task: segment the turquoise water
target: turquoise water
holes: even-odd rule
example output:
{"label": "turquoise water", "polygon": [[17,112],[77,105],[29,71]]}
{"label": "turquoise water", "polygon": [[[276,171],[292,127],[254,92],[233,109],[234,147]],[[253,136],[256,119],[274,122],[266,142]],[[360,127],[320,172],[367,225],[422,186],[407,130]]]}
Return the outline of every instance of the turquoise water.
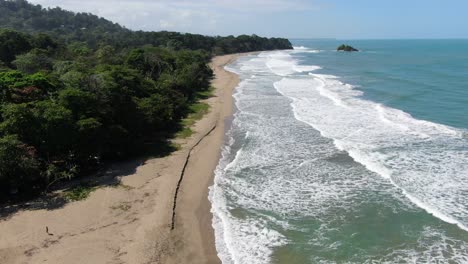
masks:
{"label": "turquoise water", "polygon": [[215,183],[210,192],[213,209],[217,248],[223,263],[468,263],[468,117],[465,113],[468,107],[468,40],[411,40],[347,41],[362,52],[346,53],[333,51],[341,42],[329,40],[296,40],[296,50],[267,52],[242,58],[227,68],[240,75],[242,81],[234,95],[237,108],[216,173]]}
{"label": "turquoise water", "polygon": [[347,54],[332,52],[333,48],[344,41],[295,41],[295,45],[305,46],[324,51],[310,56],[303,57],[305,63],[310,62],[322,66],[324,71],[341,77],[344,81],[357,86],[364,91],[367,98],[410,113],[416,118],[428,120],[456,127],[468,128],[468,40],[375,40],[345,41],[360,48],[363,52]]}

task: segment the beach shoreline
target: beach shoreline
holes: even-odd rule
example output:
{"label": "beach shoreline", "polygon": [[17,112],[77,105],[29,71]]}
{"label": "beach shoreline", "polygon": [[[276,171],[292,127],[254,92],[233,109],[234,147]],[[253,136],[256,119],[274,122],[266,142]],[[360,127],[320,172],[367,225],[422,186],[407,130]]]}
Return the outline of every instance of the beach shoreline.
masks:
{"label": "beach shoreline", "polygon": [[169,259],[167,263],[220,263],[215,246],[214,230],[212,224],[211,204],[208,198],[209,187],[213,184],[214,176],[214,171],[219,161],[226,131],[226,120],[232,116],[234,110],[233,91],[238,85],[240,80],[238,75],[223,68],[245,54],[235,54],[215,57],[210,65],[214,72],[215,78],[212,82],[215,92],[213,99],[210,103],[210,113],[196,125],[202,127],[197,129],[201,137],[197,146],[192,151],[180,189],[177,203],[174,234],[180,237],[173,240],[175,241],[187,239],[187,235],[193,239],[186,251],[174,258]]}
{"label": "beach shoreline", "polygon": [[[189,138],[175,140],[182,148],[166,157],[112,165],[107,173],[120,181],[118,185],[99,188],[85,200],[66,204],[58,208],[42,208],[35,210],[22,210],[0,220],[0,263],[192,263],[220,263],[215,246],[214,232],[212,224],[211,204],[208,199],[209,186],[213,185],[214,171],[218,163],[225,136],[225,120],[232,115],[234,107],[232,94],[239,82],[239,75],[224,70],[224,66],[247,54],[234,54],[214,57],[210,65],[216,75],[212,83],[215,88],[214,96],[206,100],[211,110],[191,128],[196,132]],[[172,224],[175,189],[180,184],[177,195],[173,231]],[[180,176],[184,166],[187,166],[181,182]]]}

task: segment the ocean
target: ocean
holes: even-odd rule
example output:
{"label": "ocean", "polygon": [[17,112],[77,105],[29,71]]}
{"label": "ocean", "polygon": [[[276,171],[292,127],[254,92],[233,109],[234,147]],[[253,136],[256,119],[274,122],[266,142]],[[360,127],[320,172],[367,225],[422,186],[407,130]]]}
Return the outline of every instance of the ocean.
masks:
{"label": "ocean", "polygon": [[[295,50],[266,52],[243,57],[226,68],[240,75],[241,81],[234,94],[236,109],[210,192],[217,249],[223,263],[468,263],[468,40],[354,40],[350,41],[322,40],[294,40]],[[337,52],[336,47],[343,43],[350,44],[361,51],[353,53]]]}

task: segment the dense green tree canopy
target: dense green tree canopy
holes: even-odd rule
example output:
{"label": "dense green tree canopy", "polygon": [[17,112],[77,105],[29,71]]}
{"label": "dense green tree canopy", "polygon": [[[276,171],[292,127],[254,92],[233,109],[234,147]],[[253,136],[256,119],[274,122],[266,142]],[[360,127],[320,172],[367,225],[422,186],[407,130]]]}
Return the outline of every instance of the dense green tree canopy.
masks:
{"label": "dense green tree canopy", "polygon": [[207,64],[210,58],[205,51],[177,50],[149,46],[129,49],[122,49],[107,45],[96,49],[89,48],[86,44],[75,42],[53,46],[48,45],[48,50],[40,49],[44,43],[34,42],[36,35],[9,34],[15,41],[19,35],[31,46],[21,54],[17,54],[9,67],[0,70],[0,160],[11,156],[14,162],[6,162],[0,166],[0,188],[3,193],[8,193],[13,190],[23,192],[41,189],[60,178],[73,176],[81,171],[87,171],[101,161],[125,157],[140,152],[146,142],[165,142],[179,125],[181,119],[187,115],[189,106],[196,100],[196,93],[208,89],[212,73]]}
{"label": "dense green tree canopy", "polygon": [[[292,49],[291,43],[287,39],[275,38],[268,39],[254,35],[250,36],[244,35],[237,37],[232,36],[224,37],[211,37],[195,34],[184,34],[176,32],[155,32],[131,31],[117,24],[89,13],[75,13],[64,10],[58,7],[45,9],[38,5],[33,5],[24,0],[0,0],[0,26],[28,33],[46,33],[68,43],[75,41],[85,42],[91,47],[96,48],[100,45],[117,46],[121,48],[148,45],[170,48],[174,50],[187,49],[196,50],[200,49],[217,55],[229,53],[281,49]],[[40,48],[53,45],[53,43],[41,45]],[[50,43],[41,38],[42,43]]]}
{"label": "dense green tree canopy", "polygon": [[39,191],[60,179],[69,178],[88,172],[104,161],[128,157],[140,153],[149,143],[155,151],[166,148],[167,141],[180,127],[181,121],[189,112],[190,106],[197,102],[197,94],[208,90],[213,73],[208,65],[212,55],[236,52],[290,48],[291,44],[286,39],[269,39],[256,36],[222,37],[211,37],[171,32],[134,32],[91,14],[77,14],[57,8],[45,9],[22,0],[10,1],[0,0],[0,196],[11,193],[29,193]]}

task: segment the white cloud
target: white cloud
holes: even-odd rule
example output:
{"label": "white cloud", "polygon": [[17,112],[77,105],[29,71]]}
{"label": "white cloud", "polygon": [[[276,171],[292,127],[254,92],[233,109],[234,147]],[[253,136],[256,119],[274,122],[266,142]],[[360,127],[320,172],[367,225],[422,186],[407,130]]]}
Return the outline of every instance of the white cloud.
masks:
{"label": "white cloud", "polygon": [[295,11],[302,10],[308,10],[312,8],[311,1],[303,0],[247,0],[238,0],[234,1],[230,0],[214,0],[210,2],[214,5],[218,5],[218,6],[239,11],[267,12]]}
{"label": "white cloud", "polygon": [[225,34],[226,32],[221,27],[228,20],[234,21],[242,16],[266,13],[271,13],[287,11],[308,10],[312,8],[311,1],[303,0],[210,0],[198,1],[194,0],[190,1],[186,0],[122,0],[118,1],[108,0],[31,0],[32,3],[39,4],[45,7],[52,7],[59,6],[65,9],[77,12],[89,12],[106,18],[132,29],[153,30],[169,30],[207,34]]}

